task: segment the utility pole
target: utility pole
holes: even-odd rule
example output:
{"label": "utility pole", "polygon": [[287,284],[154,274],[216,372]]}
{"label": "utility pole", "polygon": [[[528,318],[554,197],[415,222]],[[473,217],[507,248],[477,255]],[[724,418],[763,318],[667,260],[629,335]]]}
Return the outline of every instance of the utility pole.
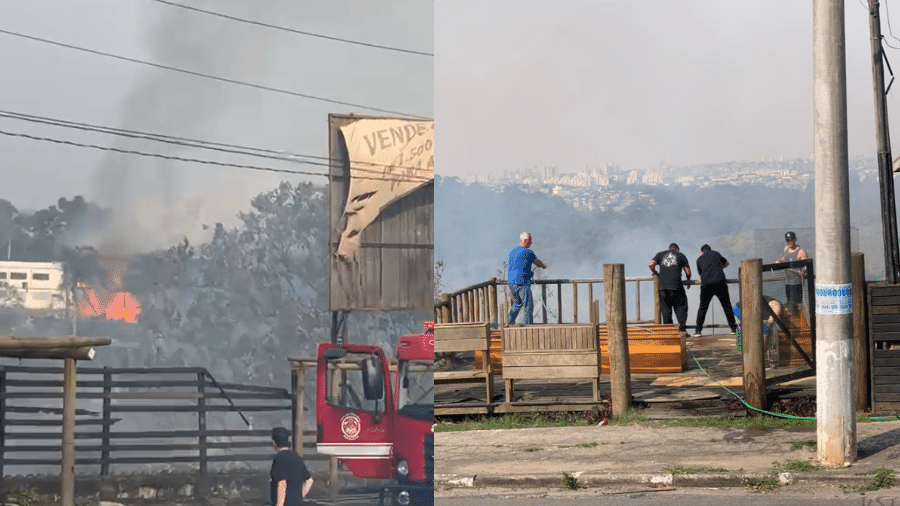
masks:
{"label": "utility pole", "polygon": [[885,264],[886,281],[891,284],[897,283],[900,276],[900,242],[898,236],[892,160],[886,103],[886,94],[884,80],[884,60],[878,0],[869,0],[869,18],[873,72],[878,158]]}
{"label": "utility pole", "polygon": [[817,403],[817,454],[820,461],[833,466],[849,465],[857,459],[852,314],[849,226],[849,192],[844,0],[813,0],[815,204],[815,228],[817,244],[817,258],[815,288]]}

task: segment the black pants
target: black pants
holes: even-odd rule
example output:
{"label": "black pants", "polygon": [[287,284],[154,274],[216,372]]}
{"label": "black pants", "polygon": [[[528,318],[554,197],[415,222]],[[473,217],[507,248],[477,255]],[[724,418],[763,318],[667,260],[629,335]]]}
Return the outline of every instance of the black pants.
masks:
{"label": "black pants", "polygon": [[723,282],[715,283],[708,285],[701,285],[700,299],[697,316],[696,333],[701,333],[708,308],[713,296],[717,297],[721,304],[731,331],[734,332],[737,327],[731,304],[727,283]]}
{"label": "black pants", "polygon": [[672,310],[674,309],[676,317],[678,321],[680,331],[685,331],[688,311],[686,293],[683,288],[680,290],[659,290],[659,295],[661,315],[663,324],[672,324]]}

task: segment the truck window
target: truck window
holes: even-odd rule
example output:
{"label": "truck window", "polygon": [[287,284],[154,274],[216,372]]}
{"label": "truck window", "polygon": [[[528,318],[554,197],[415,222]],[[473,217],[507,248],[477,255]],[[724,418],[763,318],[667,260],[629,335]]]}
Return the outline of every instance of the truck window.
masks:
{"label": "truck window", "polygon": [[400,388],[399,409],[409,405],[434,405],[434,375],[433,362],[417,361],[411,362],[402,362],[400,368]]}
{"label": "truck window", "polygon": [[373,400],[366,400],[363,385],[363,375],[360,363],[370,355],[349,353],[342,360],[329,360],[326,374],[327,382],[326,400],[328,404],[337,407],[347,409],[368,411],[375,412],[377,407],[379,412],[384,412],[384,395],[381,399]]}

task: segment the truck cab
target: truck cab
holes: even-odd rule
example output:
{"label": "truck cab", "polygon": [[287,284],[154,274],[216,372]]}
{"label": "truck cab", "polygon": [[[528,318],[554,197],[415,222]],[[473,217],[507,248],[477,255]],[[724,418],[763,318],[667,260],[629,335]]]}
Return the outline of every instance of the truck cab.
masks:
{"label": "truck cab", "polygon": [[[384,351],[380,347],[345,343],[322,343],[318,348],[316,394],[317,452],[337,456],[351,472],[359,478],[392,480],[386,491],[394,505],[433,504],[434,448],[434,345],[433,322],[426,322],[422,333],[403,336],[398,340],[396,365],[393,370]],[[387,497],[383,490],[382,501]]]}

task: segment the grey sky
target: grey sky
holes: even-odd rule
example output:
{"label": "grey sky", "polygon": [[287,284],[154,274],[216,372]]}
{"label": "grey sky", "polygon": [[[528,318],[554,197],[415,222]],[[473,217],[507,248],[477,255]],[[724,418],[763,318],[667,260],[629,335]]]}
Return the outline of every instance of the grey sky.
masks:
{"label": "grey sky", "polygon": [[[770,156],[811,157],[813,152],[812,5],[811,1],[758,0],[744,2],[639,0],[620,1],[438,0],[435,5],[435,113],[442,138],[440,175],[462,176],[553,165],[570,172],[609,161],[630,168],[651,169],[661,161],[671,165],[757,159]],[[850,156],[875,154],[874,109],[867,9],[858,0],[845,1]],[[882,21],[887,43],[900,48],[900,40],[888,37],[887,8],[893,7],[894,34],[900,35],[900,5],[882,1]],[[900,130],[900,104],[895,90],[888,96],[890,125]],[[886,49],[894,68],[900,68],[900,50]]]}
{"label": "grey sky", "polygon": [[[251,26],[146,0],[33,0],[0,3],[0,28],[70,44],[302,93],[429,117],[433,116],[433,58],[373,49]],[[327,157],[327,115],[331,112],[369,114],[373,112],[211,81],[0,34],[0,62],[5,72],[0,84],[0,109],[69,120]],[[59,197],[79,195],[104,205],[134,205],[138,219],[153,221],[149,229],[166,228],[163,239],[199,233],[199,224],[227,220],[248,207],[252,195],[274,188],[281,179],[296,182],[310,178],[156,160],[0,136],[3,182],[0,196],[24,210],[54,205]],[[433,53],[433,3],[419,0],[366,1],[362,0],[323,0],[298,2],[291,0],[179,0],[185,4],[296,29]],[[319,172],[327,168],[221,154],[26,123],[0,118],[0,130],[181,156]],[[152,237],[156,230],[143,230]]]}

